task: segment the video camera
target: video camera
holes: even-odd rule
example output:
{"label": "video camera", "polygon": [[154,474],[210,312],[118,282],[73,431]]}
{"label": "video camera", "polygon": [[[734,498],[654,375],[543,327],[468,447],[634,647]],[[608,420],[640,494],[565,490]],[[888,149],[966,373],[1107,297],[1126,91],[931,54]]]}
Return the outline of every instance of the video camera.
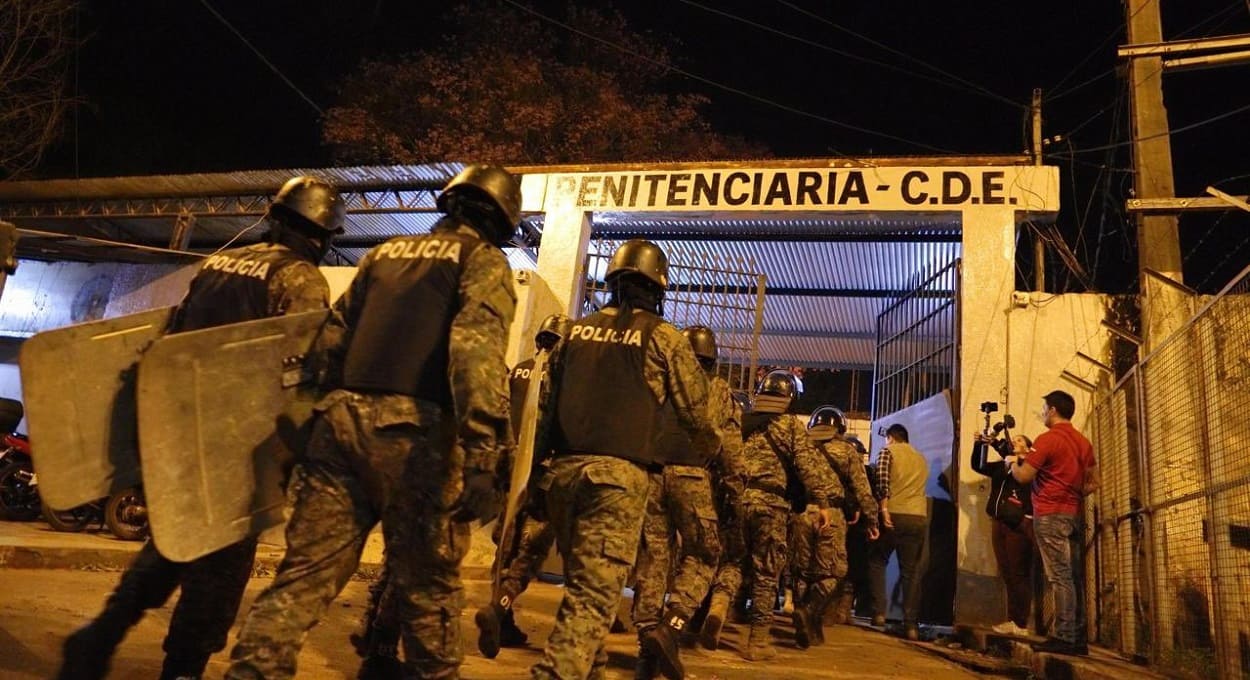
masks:
{"label": "video camera", "polygon": [[[983,402],[980,406],[980,410],[985,416],[985,426],[982,434],[990,440],[988,444],[1004,456],[1010,451],[1010,429],[1016,427],[1016,422],[1013,416],[1009,414],[1005,414],[1002,421],[995,423],[991,426],[991,414],[998,411],[998,402]],[[999,434],[1006,432],[1000,439]]]}

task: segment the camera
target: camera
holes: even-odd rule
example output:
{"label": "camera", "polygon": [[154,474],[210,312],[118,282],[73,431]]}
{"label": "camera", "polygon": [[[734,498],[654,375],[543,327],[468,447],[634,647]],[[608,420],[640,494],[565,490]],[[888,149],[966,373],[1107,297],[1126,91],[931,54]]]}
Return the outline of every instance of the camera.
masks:
{"label": "camera", "polygon": [[993,401],[988,401],[986,402],[982,402],[980,406],[980,412],[987,414],[999,411],[998,410],[998,403]]}

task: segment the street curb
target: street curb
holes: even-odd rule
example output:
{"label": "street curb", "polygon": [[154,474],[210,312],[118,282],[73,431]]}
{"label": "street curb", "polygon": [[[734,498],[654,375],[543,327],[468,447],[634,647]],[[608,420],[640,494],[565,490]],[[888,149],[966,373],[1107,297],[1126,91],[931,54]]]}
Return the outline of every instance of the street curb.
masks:
{"label": "street curb", "polygon": [[[49,569],[95,571],[124,571],[133,560],[138,550],[58,547],[35,547],[8,545],[0,545],[0,569]],[[275,575],[283,555],[281,551],[263,550],[257,555],[253,569],[253,576],[263,577]],[[374,580],[382,568],[380,562],[361,562],[352,578],[359,580]],[[465,580],[491,580],[491,569],[487,566],[466,566],[461,568],[461,577]]]}
{"label": "street curb", "polygon": [[1000,658],[1007,657],[1012,662],[1031,672],[1033,676],[1050,680],[1164,680],[1164,676],[1114,655],[1111,651],[1092,648],[1090,656],[1074,656],[1035,652],[1032,647],[1033,642],[997,634],[983,629],[966,626],[956,626],[955,637],[966,649]]}

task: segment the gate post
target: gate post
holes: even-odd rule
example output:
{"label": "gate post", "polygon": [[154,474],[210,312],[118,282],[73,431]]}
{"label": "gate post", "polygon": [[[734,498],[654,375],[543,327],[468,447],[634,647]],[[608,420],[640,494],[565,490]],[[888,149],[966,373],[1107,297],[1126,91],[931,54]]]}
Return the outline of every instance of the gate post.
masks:
{"label": "gate post", "polygon": [[960,290],[958,337],[960,341],[955,442],[959,482],[957,492],[957,579],[955,605],[956,624],[989,624],[1001,621],[1005,611],[1005,599],[992,549],[992,520],[983,511],[988,493],[984,478],[972,471],[967,453],[974,424],[979,420],[979,403],[990,400],[1002,401],[1008,385],[1008,314],[1015,285],[1015,252],[1016,210],[1008,205],[999,210],[983,207],[962,211],[962,278]]}
{"label": "gate post", "polygon": [[[570,177],[548,176],[531,176],[526,178],[535,181],[522,185],[526,196],[535,195],[541,196],[539,209],[545,212],[541,244],[537,266],[539,277],[545,282],[565,313],[575,318],[580,316],[581,299],[585,277],[584,269],[587,250],[592,229],[591,214],[576,204],[576,185]],[[536,186],[537,179],[546,182],[545,188]]]}

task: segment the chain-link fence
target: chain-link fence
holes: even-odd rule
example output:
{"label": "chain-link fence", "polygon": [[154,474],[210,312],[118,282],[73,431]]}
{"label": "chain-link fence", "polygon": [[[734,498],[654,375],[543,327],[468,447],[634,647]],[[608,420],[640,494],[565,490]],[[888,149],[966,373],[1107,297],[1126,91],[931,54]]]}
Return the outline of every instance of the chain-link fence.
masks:
{"label": "chain-link fence", "polygon": [[[664,319],[680,328],[698,324],[709,327],[715,332],[720,359],[720,371],[733,389],[752,390],[758,358],[759,337],[763,327],[765,280],[753,259],[716,254],[696,242],[667,242],[663,246],[669,261],[669,286],[663,301]],[[604,278],[612,254],[623,241],[592,238],[588,247],[582,314],[594,312],[608,303],[611,295]]]}
{"label": "chain-link fence", "polygon": [[1097,453],[1104,486],[1088,509],[1094,530],[1086,570],[1093,635],[1099,642],[1184,676],[1200,678],[1250,678],[1250,468],[1240,456],[1250,450],[1250,271],[1249,267],[1216,297],[1196,301],[1202,308],[1185,326],[1153,350],[1114,387],[1099,393],[1089,428]]}

